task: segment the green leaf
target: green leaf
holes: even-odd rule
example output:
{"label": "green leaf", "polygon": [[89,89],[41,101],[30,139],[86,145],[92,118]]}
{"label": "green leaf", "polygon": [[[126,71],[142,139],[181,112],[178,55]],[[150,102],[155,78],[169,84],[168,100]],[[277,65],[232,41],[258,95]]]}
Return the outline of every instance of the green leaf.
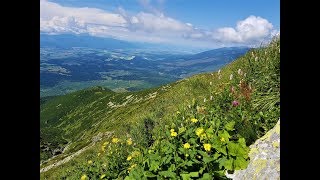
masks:
{"label": "green leaf", "polygon": [[209,173],[206,173],[202,175],[204,176],[198,180],[212,180],[213,178]]}
{"label": "green leaf", "polygon": [[148,170],[152,171],[156,171],[159,167],[159,162],[157,161],[151,161],[150,165],[150,169]]}
{"label": "green leaf", "polygon": [[186,164],[186,166],[192,166],[193,164],[193,162],[192,161],[188,161]]}
{"label": "green leaf", "polygon": [[199,177],[199,172],[191,172],[189,173],[190,177]]}
{"label": "green leaf", "polygon": [[225,126],[225,129],[229,131],[233,131],[234,129],[235,121],[230,121],[232,122],[228,122]]}
{"label": "green leaf", "polygon": [[172,178],[176,177],[176,174],[170,171],[160,171],[159,174],[164,177],[167,178],[168,177],[172,177]]}
{"label": "green leaf", "polygon": [[144,174],[146,177],[156,177],[156,175],[149,171],[145,171]]}
{"label": "green leaf", "polygon": [[229,142],[227,146],[229,154],[233,156],[246,158],[248,157],[248,153],[247,148],[246,146],[245,148],[240,145],[239,143]]}
{"label": "green leaf", "polygon": [[204,163],[208,163],[214,160],[214,158],[210,157],[203,157],[203,161]]}
{"label": "green leaf", "polygon": [[243,147],[247,147],[246,144],[245,139],[243,138],[239,138],[238,143]]}
{"label": "green leaf", "polygon": [[182,180],[191,180],[191,178],[189,174],[180,174],[180,175],[182,178]]}
{"label": "green leaf", "polygon": [[250,162],[246,160],[242,157],[237,157],[234,161],[234,167],[235,165],[234,169],[236,170],[245,169],[249,163]]}
{"label": "green leaf", "polygon": [[220,159],[219,162],[219,168],[222,168],[222,166],[226,167],[224,168],[228,170],[233,170],[232,166],[233,162],[233,159],[231,158],[227,159],[229,158],[224,157]]}
{"label": "green leaf", "polygon": [[178,134],[180,134],[186,131],[186,128],[184,127],[180,127],[182,128],[178,128]]}

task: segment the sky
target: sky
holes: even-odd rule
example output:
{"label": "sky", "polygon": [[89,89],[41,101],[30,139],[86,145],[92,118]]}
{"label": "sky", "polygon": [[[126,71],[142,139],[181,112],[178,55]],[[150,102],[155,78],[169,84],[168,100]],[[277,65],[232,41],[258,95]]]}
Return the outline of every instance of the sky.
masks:
{"label": "sky", "polygon": [[63,34],[67,33],[78,34],[86,34],[99,37],[109,37],[129,41],[156,43],[179,45],[188,45],[198,47],[206,47],[213,48],[229,46],[255,46],[268,41],[275,35],[280,33],[280,4],[279,0],[245,0],[243,1],[237,0],[151,0],[40,0],[40,32],[50,34]]}

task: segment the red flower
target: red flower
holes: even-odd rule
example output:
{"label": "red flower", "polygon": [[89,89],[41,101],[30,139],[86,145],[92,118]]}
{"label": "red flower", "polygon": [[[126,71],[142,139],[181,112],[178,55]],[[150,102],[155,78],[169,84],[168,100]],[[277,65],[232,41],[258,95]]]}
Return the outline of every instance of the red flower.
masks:
{"label": "red flower", "polygon": [[233,107],[234,106],[235,107],[239,105],[239,102],[235,100],[232,102]]}

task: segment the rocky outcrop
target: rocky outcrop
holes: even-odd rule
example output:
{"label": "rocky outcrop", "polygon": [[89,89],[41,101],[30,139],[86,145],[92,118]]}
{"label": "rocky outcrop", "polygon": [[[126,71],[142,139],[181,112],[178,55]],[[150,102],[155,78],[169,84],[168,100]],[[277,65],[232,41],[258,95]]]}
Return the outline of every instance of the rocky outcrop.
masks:
{"label": "rocky outcrop", "polygon": [[249,151],[250,162],[247,168],[243,170],[239,170],[234,172],[234,174],[227,174],[227,178],[228,177],[235,180],[248,180],[246,179],[255,180],[276,180],[280,179],[280,119],[274,128],[269,131],[261,138],[257,140],[254,144],[250,146],[250,153]]}

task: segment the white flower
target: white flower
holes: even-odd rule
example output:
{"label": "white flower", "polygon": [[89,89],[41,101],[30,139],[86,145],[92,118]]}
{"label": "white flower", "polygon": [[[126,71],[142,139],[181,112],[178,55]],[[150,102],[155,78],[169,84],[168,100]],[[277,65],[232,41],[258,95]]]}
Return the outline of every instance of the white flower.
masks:
{"label": "white flower", "polygon": [[258,59],[258,57],[255,57],[255,61],[259,60]]}
{"label": "white flower", "polygon": [[204,102],[206,102],[206,98],[204,98]]}
{"label": "white flower", "polygon": [[191,105],[188,105],[188,108],[191,108]]}
{"label": "white flower", "polygon": [[210,96],[210,100],[212,101],[213,100],[213,96]]}
{"label": "white flower", "polygon": [[212,85],[212,82],[210,82],[210,85]]}
{"label": "white flower", "polygon": [[221,71],[219,68],[218,73],[219,76],[221,72]]}
{"label": "white flower", "polygon": [[251,55],[254,57],[255,56],[253,52],[251,52]]}
{"label": "white flower", "polygon": [[218,79],[221,79],[221,75],[220,76],[219,74]]}
{"label": "white flower", "polygon": [[244,73],[244,77],[246,77],[246,73]]}
{"label": "white flower", "polygon": [[229,78],[231,81],[233,78],[233,74],[231,74]]}
{"label": "white flower", "polygon": [[267,53],[267,51],[265,51],[265,56]]}
{"label": "white flower", "polygon": [[238,74],[240,75],[244,74],[243,73],[241,69],[238,69]]}
{"label": "white flower", "polygon": [[279,49],[279,54],[280,52],[280,47]]}

